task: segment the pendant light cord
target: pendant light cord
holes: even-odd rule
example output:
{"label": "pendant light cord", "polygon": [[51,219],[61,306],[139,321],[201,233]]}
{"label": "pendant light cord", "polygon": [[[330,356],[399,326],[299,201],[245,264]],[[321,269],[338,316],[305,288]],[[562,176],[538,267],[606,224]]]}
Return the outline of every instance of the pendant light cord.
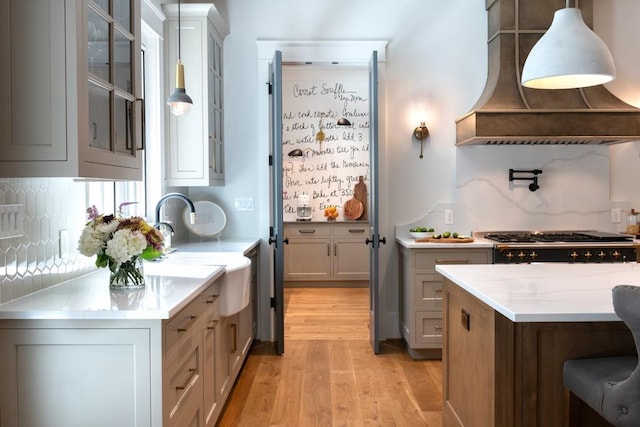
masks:
{"label": "pendant light cord", "polygon": [[[181,13],[180,0],[178,0],[178,59],[180,62],[181,58]],[[567,4],[568,2],[568,0],[567,0]]]}

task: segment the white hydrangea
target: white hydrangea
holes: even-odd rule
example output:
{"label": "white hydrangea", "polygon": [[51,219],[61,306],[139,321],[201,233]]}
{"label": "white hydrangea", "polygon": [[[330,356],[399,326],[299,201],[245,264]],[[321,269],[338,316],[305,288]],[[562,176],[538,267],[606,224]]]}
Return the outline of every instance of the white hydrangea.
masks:
{"label": "white hydrangea", "polygon": [[93,227],[87,226],[83,230],[79,240],[79,244],[78,249],[81,254],[90,257],[99,253],[103,249],[104,245],[104,234],[94,229]]}
{"label": "white hydrangea", "polygon": [[129,260],[134,256],[140,255],[148,245],[145,236],[139,231],[132,231],[128,229],[123,229],[115,232],[111,240],[108,240],[105,254],[115,261],[121,264]]}

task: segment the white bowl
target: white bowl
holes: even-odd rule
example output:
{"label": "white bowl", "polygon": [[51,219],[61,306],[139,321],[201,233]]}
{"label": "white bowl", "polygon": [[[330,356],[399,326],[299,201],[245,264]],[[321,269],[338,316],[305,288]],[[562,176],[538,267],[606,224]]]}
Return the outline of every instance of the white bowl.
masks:
{"label": "white bowl", "polygon": [[428,238],[433,237],[434,232],[409,232],[410,236],[415,239],[417,239]]}

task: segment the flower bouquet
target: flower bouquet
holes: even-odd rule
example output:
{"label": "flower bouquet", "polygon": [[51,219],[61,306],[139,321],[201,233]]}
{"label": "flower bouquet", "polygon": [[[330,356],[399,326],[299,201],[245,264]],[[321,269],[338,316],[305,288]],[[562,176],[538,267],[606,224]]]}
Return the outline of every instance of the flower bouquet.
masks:
{"label": "flower bouquet", "polygon": [[163,238],[161,232],[150,225],[141,217],[133,217],[125,218],[121,216],[99,214],[96,206],[91,206],[87,211],[89,221],[84,228],[80,237],[78,249],[81,254],[90,257],[97,254],[95,263],[98,268],[109,267],[110,271],[110,287],[144,287],[144,277],[141,265],[142,260],[152,260],[162,256]]}

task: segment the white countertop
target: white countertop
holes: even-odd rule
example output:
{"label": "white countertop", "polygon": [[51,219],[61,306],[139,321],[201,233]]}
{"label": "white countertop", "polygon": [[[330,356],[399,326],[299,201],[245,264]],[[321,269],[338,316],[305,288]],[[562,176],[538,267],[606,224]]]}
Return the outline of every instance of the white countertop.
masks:
{"label": "white countertop", "polygon": [[515,322],[548,322],[620,321],[613,310],[611,289],[618,284],[640,285],[640,264],[636,263],[591,264],[533,263],[534,264],[462,265],[437,265],[435,270],[509,319]]}
{"label": "white countertop", "polygon": [[175,242],[177,243],[172,247],[178,251],[191,252],[213,252],[236,253],[240,253],[243,255],[247,255],[249,251],[256,247],[260,242],[259,238],[256,240],[221,240],[199,241],[192,241],[184,243]]}
{"label": "white countertop", "polygon": [[[168,262],[144,262],[145,288],[138,290],[125,289],[119,290],[111,290],[108,283],[109,271],[103,268],[0,305],[0,319],[169,319],[225,272],[225,265],[196,265],[199,260],[195,260],[180,267]],[[257,240],[222,240],[182,243],[173,248],[180,252],[201,253],[206,257],[212,257],[211,264],[219,261],[223,264],[226,255],[238,256],[247,254],[261,242]],[[213,253],[221,255],[217,260]]]}
{"label": "white countertop", "polygon": [[439,249],[449,249],[454,248],[458,249],[469,248],[492,248],[495,243],[486,239],[479,238],[475,238],[473,242],[467,243],[443,243],[421,242],[416,242],[412,237],[406,236],[408,237],[396,237],[396,242],[404,247],[412,249],[418,248]]}
{"label": "white countertop", "polygon": [[169,319],[214,281],[224,273],[224,266],[200,266],[192,265],[180,272],[181,277],[170,276],[161,263],[145,263],[145,288],[138,290],[127,289],[113,290],[109,288],[109,270],[104,268],[36,292],[0,305],[0,319],[116,319]]}

